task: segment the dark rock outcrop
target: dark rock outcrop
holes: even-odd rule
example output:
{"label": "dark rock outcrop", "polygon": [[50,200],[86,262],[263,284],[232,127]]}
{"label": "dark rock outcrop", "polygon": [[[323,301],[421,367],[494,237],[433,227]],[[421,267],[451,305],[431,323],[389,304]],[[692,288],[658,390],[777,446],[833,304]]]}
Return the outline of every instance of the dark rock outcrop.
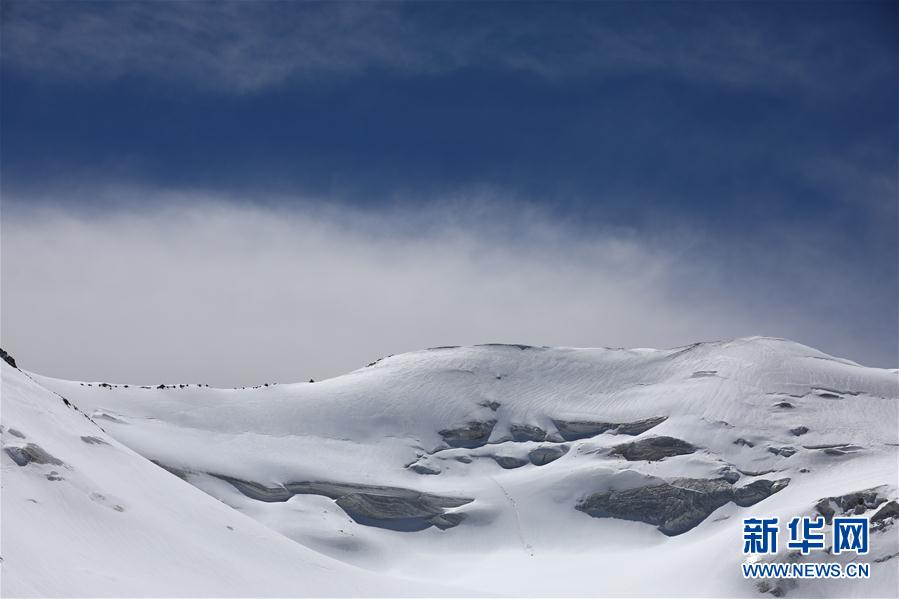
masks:
{"label": "dark rock outcrop", "polygon": [[87,444],[100,445],[106,445],[107,443],[103,440],[97,437],[93,436],[80,436],[81,440]]}
{"label": "dark rock outcrop", "polygon": [[246,496],[260,501],[271,502],[283,502],[298,494],[311,494],[322,495],[334,500],[351,518],[361,524],[402,531],[417,531],[433,526],[443,529],[458,525],[465,518],[463,513],[447,513],[445,509],[458,507],[470,503],[474,499],[442,496],[398,487],[326,482],[290,482],[278,487],[271,487],[219,474],[211,474],[229,483]]}
{"label": "dark rock outcrop", "polygon": [[454,527],[460,524],[464,519],[464,514],[455,512],[448,513],[444,513],[436,515],[428,519],[427,521],[434,526],[442,530]]}
{"label": "dark rock outcrop", "polygon": [[654,417],[627,423],[618,424],[613,430],[616,434],[620,434],[632,436],[637,436],[664,422],[668,418],[663,416],[664,417]]}
{"label": "dark rock outcrop", "polygon": [[842,456],[858,452],[864,449],[858,445],[844,443],[839,444],[807,445],[803,445],[803,448],[811,450],[819,450],[826,455],[833,456]]}
{"label": "dark rock outcrop", "polygon": [[676,536],[694,528],[720,507],[732,501],[742,506],[751,505],[784,488],[790,479],[775,481],[758,481],[746,487],[736,488],[723,479],[696,479],[680,478],[661,484],[591,495],[576,505],[576,509],[595,517],[609,517],[643,522],[657,526],[662,533],[668,536]]}
{"label": "dark rock outcrop", "polygon": [[427,475],[436,475],[440,474],[441,470],[422,464],[413,464],[408,468],[418,474]]}
{"label": "dark rock outcrop", "polygon": [[694,371],[690,378],[700,378],[717,377],[717,370],[702,370],[700,371]]}
{"label": "dark rock outcrop", "polygon": [[568,452],[569,448],[563,445],[553,445],[551,446],[539,447],[533,450],[528,453],[528,458],[531,463],[537,466],[545,465],[560,458]]}
{"label": "dark rock outcrop", "polygon": [[4,450],[18,466],[23,467],[30,463],[41,464],[62,465],[63,462],[48,453],[39,446],[33,443],[29,443],[23,447],[5,447]]}
{"label": "dark rock outcrop", "polygon": [[178,468],[167,465],[160,462],[156,460],[149,460],[153,463],[161,468],[183,480],[188,481],[188,475],[191,474],[188,470]]}
{"label": "dark rock outcrop", "polygon": [[679,439],[667,436],[656,436],[616,446],[612,450],[612,455],[619,455],[629,461],[655,461],[678,455],[690,454],[696,452],[696,447],[691,444]]}
{"label": "dark rock outcrop", "polygon": [[14,358],[4,350],[0,347],[0,359],[2,359],[8,364],[14,368],[17,368],[17,366]]}
{"label": "dark rock outcrop", "polygon": [[768,447],[767,450],[770,453],[784,457],[790,457],[798,451],[795,448],[786,446],[788,447]]}
{"label": "dark rock outcrop", "polygon": [[794,428],[793,428],[789,431],[792,435],[797,436],[801,436],[809,432],[808,428],[804,426],[799,426]]}
{"label": "dark rock outcrop", "polygon": [[528,464],[528,460],[520,458],[508,456],[491,456],[503,469],[515,469],[524,466]]}
{"label": "dark rock outcrop", "polygon": [[754,481],[741,487],[735,487],[733,490],[733,502],[742,507],[748,507],[755,504],[782,489],[788,484],[790,479],[787,478],[774,481],[762,479]]}
{"label": "dark rock outcrop", "polygon": [[476,347],[484,347],[507,348],[516,348],[522,351],[532,349],[538,349],[533,346],[521,344],[494,343],[493,343],[482,344],[476,345]]}
{"label": "dark rock outcrop", "polygon": [[461,514],[457,514],[460,518],[448,518],[439,502],[435,502],[419,497],[408,497],[367,493],[350,493],[336,498],[336,503],[354,520],[361,524],[404,531],[413,531],[422,530],[432,525],[442,528],[448,528],[461,522]]}
{"label": "dark rock outcrop", "polygon": [[740,473],[731,466],[725,466],[718,470],[719,477],[732,484],[736,483],[741,477]]}
{"label": "dark rock outcrop", "polygon": [[850,493],[840,496],[822,498],[817,502],[815,509],[825,520],[828,525],[832,523],[834,515],[856,515],[861,514],[870,509],[876,508],[888,500],[880,494],[881,488],[872,488]]}
{"label": "dark rock outcrop", "polygon": [[572,441],[591,437],[608,432],[633,436],[638,435],[664,422],[668,417],[661,416],[625,423],[617,423],[594,421],[574,421],[552,420],[562,438],[567,441]]}
{"label": "dark rock outcrop", "polygon": [[871,517],[870,521],[873,525],[889,518],[894,518],[899,517],[899,503],[896,501],[889,501],[884,505]]}
{"label": "dark rock outcrop", "polygon": [[496,419],[486,421],[471,421],[461,426],[454,428],[441,430],[439,433],[446,444],[453,448],[473,448],[482,446],[486,444],[491,434],[496,423]]}
{"label": "dark rock outcrop", "polygon": [[546,437],[546,431],[539,427],[525,424],[512,424],[510,430],[513,440],[517,442],[538,441],[544,441]]}

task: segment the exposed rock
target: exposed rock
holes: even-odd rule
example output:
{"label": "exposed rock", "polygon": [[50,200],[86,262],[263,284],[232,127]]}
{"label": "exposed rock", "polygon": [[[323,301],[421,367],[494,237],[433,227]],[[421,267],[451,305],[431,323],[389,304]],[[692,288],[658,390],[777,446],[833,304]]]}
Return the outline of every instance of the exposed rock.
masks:
{"label": "exposed rock", "polygon": [[616,446],[612,450],[612,454],[619,455],[629,461],[640,461],[645,460],[654,461],[678,455],[690,454],[696,452],[696,447],[691,444],[679,439],[667,436],[656,436]]}
{"label": "exposed rock", "polygon": [[25,466],[30,463],[41,464],[62,465],[63,462],[48,453],[36,444],[30,443],[23,447],[5,447],[4,449],[17,465],[21,466]]}
{"label": "exposed rock", "polygon": [[861,446],[846,443],[842,444],[809,445],[803,446],[805,449],[816,450],[821,450],[825,455],[836,456],[842,456],[857,452],[863,449]]}
{"label": "exposed rock", "polygon": [[513,440],[517,442],[538,441],[544,441],[546,437],[546,431],[539,427],[525,424],[512,424],[510,430]]}
{"label": "exposed rock", "polygon": [[364,493],[351,493],[338,498],[336,502],[351,518],[361,524],[402,531],[419,531],[433,525],[445,529],[459,524],[465,516],[461,514],[445,514],[442,508],[414,498],[406,498]]}
{"label": "exposed rock", "polygon": [[568,441],[572,441],[592,437],[603,433],[613,429],[616,425],[613,423],[590,421],[564,421],[554,420],[553,422],[562,438]]}
{"label": "exposed rock", "polygon": [[822,451],[824,454],[832,456],[842,456],[850,453],[839,448],[828,448]]}
{"label": "exposed rock", "polygon": [[627,423],[615,423],[595,421],[572,421],[552,420],[562,438],[567,441],[572,441],[592,437],[607,432],[636,436],[652,428],[665,421],[668,418],[663,416],[644,419]]}
{"label": "exposed rock", "polygon": [[741,477],[740,473],[730,466],[725,466],[718,470],[719,477],[732,484],[736,483]]}
{"label": "exposed rock", "polygon": [[189,471],[173,467],[162,463],[155,460],[149,460],[153,463],[170,473],[186,481],[188,477]]}
{"label": "exposed rock", "polygon": [[567,453],[570,449],[566,446],[555,445],[536,448],[528,453],[528,458],[533,465],[540,466],[545,465],[558,459]]}
{"label": "exposed rock", "polygon": [[795,448],[787,446],[788,447],[768,447],[767,450],[770,453],[784,457],[789,457],[795,454],[797,451]]}
{"label": "exposed rock", "polygon": [[791,428],[789,432],[795,436],[801,436],[809,432],[808,428],[804,426],[800,426],[795,428]]}
{"label": "exposed rock", "polygon": [[658,425],[667,420],[667,417],[661,416],[663,417],[655,417],[632,422],[619,424],[614,430],[615,433],[632,436],[636,436]]}
{"label": "exposed rock", "polygon": [[786,487],[790,483],[790,478],[786,478],[773,481],[767,480],[757,480],[742,487],[734,488],[734,503],[742,507],[748,507],[764,499]]}
{"label": "exposed rock", "polygon": [[[777,481],[757,481],[751,485],[737,489],[723,479],[696,479],[680,478],[661,484],[591,495],[576,505],[576,509],[595,517],[610,517],[643,522],[655,525],[664,534],[671,536],[679,535],[695,527],[717,509],[740,496],[740,505],[751,505],[780,490],[788,484],[788,479]],[[751,486],[751,490],[743,491]]]}
{"label": "exposed rock", "polygon": [[462,463],[468,464],[472,463],[472,458],[468,456],[463,455],[461,456],[457,456],[456,455],[455,460]]}
{"label": "exposed rock", "polygon": [[880,495],[880,488],[872,488],[834,497],[827,497],[819,500],[815,507],[816,511],[825,518],[827,525],[831,524],[834,515],[847,515],[863,513],[868,510],[876,508],[888,500]]}
{"label": "exposed rock", "polygon": [[884,505],[871,517],[870,522],[875,523],[891,518],[899,517],[899,503],[896,501],[889,501]]}
{"label": "exposed rock", "polygon": [[17,366],[14,358],[4,350],[0,347],[0,357],[11,366],[14,368],[17,368]]}
{"label": "exposed rock", "polygon": [[21,432],[16,429],[10,428],[11,429],[8,429],[9,434],[10,434],[16,437],[24,439],[25,435]]}
{"label": "exposed rock", "polygon": [[99,445],[106,445],[107,443],[103,440],[97,437],[91,436],[80,436],[81,440],[86,443],[90,444]]}
{"label": "exposed rock", "polygon": [[451,429],[445,429],[438,432],[448,446],[455,448],[473,448],[482,446],[487,443],[497,420],[490,420],[488,421],[471,421],[462,426]]}
{"label": "exposed rock", "polygon": [[128,424],[127,422],[116,415],[103,410],[96,410],[90,415],[94,419],[100,419],[107,420],[119,424]]}
{"label": "exposed rock", "polygon": [[755,444],[743,438],[738,438],[732,443],[735,445],[740,445],[752,448],[756,445]]}
{"label": "exposed rock", "polygon": [[717,370],[702,370],[700,371],[696,371],[692,374],[690,378],[700,378],[717,377]]}
{"label": "exposed rock", "polygon": [[861,393],[858,391],[841,390],[828,387],[824,387],[818,386],[811,389],[819,395],[819,396],[831,399],[842,399],[844,395],[857,396]]}
{"label": "exposed rock", "polygon": [[440,474],[441,470],[422,464],[414,464],[410,466],[409,465],[409,469],[419,474],[426,475],[436,475]]}
{"label": "exposed rock", "polygon": [[282,502],[297,494],[315,494],[332,498],[352,518],[361,524],[402,531],[418,531],[433,525],[443,529],[459,524],[464,518],[463,514],[444,512],[449,508],[457,507],[470,503],[473,499],[435,495],[404,488],[343,483],[319,482],[290,482],[278,487],[271,487],[218,474],[211,475],[228,482],[245,495],[253,499],[268,502]]}
{"label": "exposed rock", "polygon": [[761,471],[754,471],[737,468],[738,472],[743,475],[755,477],[756,476],[761,476],[774,473],[778,470],[772,469]]}
{"label": "exposed rock", "polygon": [[485,344],[480,344],[475,347],[486,347],[509,348],[516,348],[520,350],[537,349],[533,346],[521,344],[492,343]]}
{"label": "exposed rock", "polygon": [[501,406],[500,402],[490,400],[486,400],[479,403],[480,406],[489,408],[492,411],[496,412]]}
{"label": "exposed rock", "polygon": [[443,530],[456,526],[464,520],[465,515],[463,513],[451,512],[436,515],[428,519],[428,522],[440,529]]}
{"label": "exposed rock", "polygon": [[775,407],[786,409],[791,409],[795,406],[791,403],[786,401],[782,401],[775,404]]}
{"label": "exposed rock", "polygon": [[528,460],[520,458],[508,456],[491,456],[503,469],[513,469],[521,467],[528,464]]}
{"label": "exposed rock", "polygon": [[[296,493],[289,490],[285,486],[273,487],[268,487],[252,481],[246,481],[224,475],[209,473],[214,477],[219,478],[229,483],[246,496],[259,501],[270,502],[282,502],[286,501]],[[334,500],[336,497],[323,493],[318,493],[329,497]]]}

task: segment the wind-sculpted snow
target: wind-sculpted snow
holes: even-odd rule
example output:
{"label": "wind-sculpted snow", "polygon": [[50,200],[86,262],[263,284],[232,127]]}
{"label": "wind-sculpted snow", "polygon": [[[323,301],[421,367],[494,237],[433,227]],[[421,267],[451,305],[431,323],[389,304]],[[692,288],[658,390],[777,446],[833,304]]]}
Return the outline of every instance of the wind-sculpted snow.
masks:
{"label": "wind-sculpted snow", "polygon": [[[497,345],[437,348],[381,358],[347,375],[317,382],[227,389],[167,384],[135,386],[60,381],[34,375],[34,393],[57,393],[94,419],[83,421],[71,446],[57,446],[51,436],[31,437],[47,423],[10,421],[4,369],[3,423],[28,438],[4,434],[4,446],[22,448],[32,442],[65,464],[54,467],[63,481],[35,478],[42,485],[70,485],[74,469],[106,466],[99,455],[124,453],[153,471],[137,487],[160,506],[200,495],[217,507],[202,518],[229,533],[231,512],[293,547],[350,570],[334,578],[357,582],[356,572],[391,572],[353,594],[394,594],[399,577],[447,585],[456,595],[757,596],[760,589],[740,574],[742,518],[811,515],[826,497],[835,511],[844,510],[835,498],[877,488],[877,503],[846,504],[870,517],[885,509],[872,544],[872,576],[863,587],[837,581],[801,582],[797,588],[771,585],[767,589],[802,596],[888,596],[896,590],[894,516],[897,482],[897,370],[867,368],[785,340],[750,338],[669,349],[584,349]],[[88,504],[112,516],[135,518],[140,502],[131,490],[133,474],[116,468]],[[1,562],[24,580],[39,579],[21,555]],[[44,465],[17,466],[6,453],[4,461],[19,478]],[[186,517],[177,509],[166,511],[173,527]],[[130,594],[133,587],[108,584],[110,594]],[[114,552],[107,537],[90,541]],[[225,544],[228,552],[250,551]],[[419,594],[440,592],[427,585]],[[332,591],[326,585],[308,593]],[[117,476],[128,485],[112,485]]]}

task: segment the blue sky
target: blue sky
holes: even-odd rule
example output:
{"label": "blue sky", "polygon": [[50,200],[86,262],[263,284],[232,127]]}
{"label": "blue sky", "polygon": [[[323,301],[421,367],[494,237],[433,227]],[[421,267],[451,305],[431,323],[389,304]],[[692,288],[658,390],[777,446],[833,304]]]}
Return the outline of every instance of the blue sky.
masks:
{"label": "blue sky", "polygon": [[[732,314],[735,326],[720,326],[720,335],[763,333],[793,338],[872,365],[897,365],[897,4],[868,2],[254,3],[3,3],[2,21],[0,179],[6,228],[19,222],[35,228],[35,205],[69,218],[100,219],[129,214],[136,224],[165,209],[213,205],[359,224],[384,216],[397,243],[448,234],[447,213],[490,251],[503,251],[539,230],[558,229],[560,246],[619,240],[671,261],[676,280],[650,290],[662,296],[719,298],[711,308]],[[16,322],[42,321],[37,309],[24,313],[34,285],[23,273],[21,306],[4,284],[4,344],[28,336]],[[549,324],[530,333],[548,343],[610,345],[599,325],[590,338],[555,337]],[[678,335],[641,334],[619,340],[651,346],[682,339]],[[371,347],[389,354],[432,339],[414,337]],[[30,249],[26,239],[4,248],[4,268]],[[352,366],[337,359],[318,368],[329,373]],[[433,332],[433,345],[447,344],[452,329]],[[485,219],[509,220],[500,234]],[[287,321],[305,322],[309,315],[283,314]],[[516,335],[515,322],[493,334]],[[461,342],[483,341],[475,328]],[[340,262],[334,269],[351,272],[353,263]],[[593,276],[589,263],[575,280]],[[572,281],[571,294],[588,293]],[[522,316],[546,309],[540,302]]]}

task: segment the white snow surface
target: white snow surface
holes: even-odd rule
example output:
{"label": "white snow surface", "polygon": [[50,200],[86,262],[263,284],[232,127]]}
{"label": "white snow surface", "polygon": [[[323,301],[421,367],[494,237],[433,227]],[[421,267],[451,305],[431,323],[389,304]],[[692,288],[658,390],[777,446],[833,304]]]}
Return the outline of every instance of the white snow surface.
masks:
{"label": "white snow surface", "polygon": [[[814,515],[819,499],[877,487],[883,498],[896,501],[899,484],[899,385],[897,371],[864,367],[787,340],[757,337],[664,350],[551,348],[497,345],[431,349],[388,357],[346,375],[318,382],[222,390],[187,383],[163,388],[62,381],[2,366],[3,448],[35,444],[64,463],[17,465],[5,451],[2,455],[2,596],[361,596],[365,595],[759,597],[766,588],[742,577],[742,517]],[[574,506],[593,493],[644,487],[681,477],[715,479],[724,471],[741,473],[736,488],[757,480],[791,479],[786,488],[747,508],[729,502],[684,534],[669,537],[645,522],[588,516]],[[329,496],[299,493],[284,501],[264,502],[245,495],[221,477],[244,480],[275,489],[289,483],[324,482],[395,487],[473,501],[445,511],[463,518],[456,527],[406,531],[357,522]],[[871,533],[871,579],[805,581],[777,588],[789,596],[898,596],[899,524]],[[628,461],[609,451],[618,444],[667,435],[695,445],[696,452],[652,461]],[[662,416],[666,420],[635,437],[609,431],[564,442],[556,428],[559,421],[631,422]],[[475,447],[449,447],[440,432],[495,420],[492,433]],[[525,458],[536,447],[564,447],[568,452],[552,463],[504,469],[492,457]],[[511,425],[537,426],[548,434],[545,441],[513,441]],[[768,450],[787,447],[796,451],[787,457]],[[832,561],[838,558],[819,552],[813,561]],[[419,474],[411,466],[424,466],[437,474]]]}

